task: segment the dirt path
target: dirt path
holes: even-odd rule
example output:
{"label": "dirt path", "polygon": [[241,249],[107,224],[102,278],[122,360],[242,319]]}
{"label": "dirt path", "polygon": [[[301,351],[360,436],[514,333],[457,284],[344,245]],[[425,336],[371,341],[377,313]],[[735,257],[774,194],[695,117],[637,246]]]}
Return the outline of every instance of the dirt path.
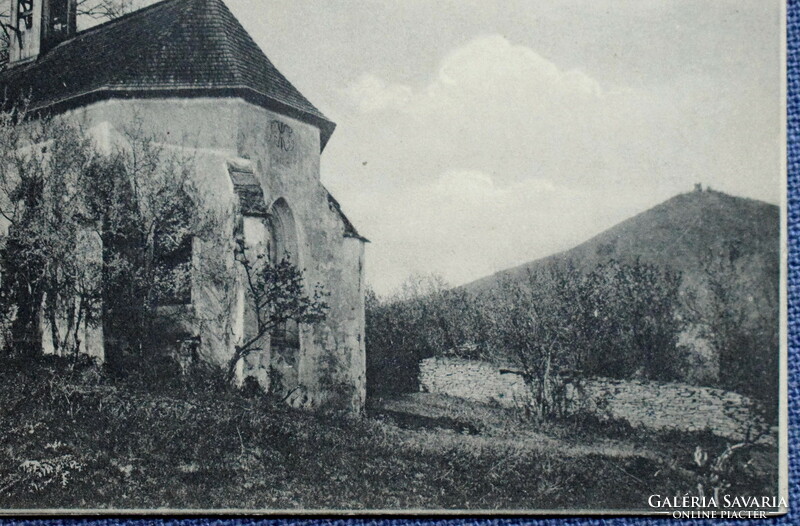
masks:
{"label": "dirt path", "polygon": [[426,449],[439,450],[443,447],[463,447],[478,452],[488,449],[541,452],[572,458],[594,455],[620,459],[636,457],[663,462],[667,457],[632,441],[621,438],[592,437],[584,433],[572,435],[567,427],[554,424],[547,431],[535,429],[532,424],[522,421],[517,414],[510,410],[427,393],[417,393],[393,399],[384,400],[372,410],[375,417],[390,425],[398,427],[407,439]]}

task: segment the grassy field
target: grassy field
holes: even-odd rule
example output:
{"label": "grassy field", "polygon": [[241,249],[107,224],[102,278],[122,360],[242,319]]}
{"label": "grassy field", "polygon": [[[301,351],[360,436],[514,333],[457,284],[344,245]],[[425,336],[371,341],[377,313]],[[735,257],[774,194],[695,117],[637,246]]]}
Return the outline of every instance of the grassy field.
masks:
{"label": "grassy field", "polygon": [[[573,422],[537,426],[521,421],[514,412],[421,393],[391,400],[373,400],[365,418],[310,414],[286,408],[260,395],[247,397],[208,378],[157,385],[151,381],[110,379],[92,367],[65,368],[64,363],[26,364],[3,362],[0,384],[0,508],[234,509],[423,509],[645,509],[649,494],[682,495],[695,490],[699,474],[692,470],[692,451],[700,440],[711,450],[725,446],[711,437],[647,436],[624,427]],[[753,491],[772,487],[774,474],[766,470],[746,480]]]}

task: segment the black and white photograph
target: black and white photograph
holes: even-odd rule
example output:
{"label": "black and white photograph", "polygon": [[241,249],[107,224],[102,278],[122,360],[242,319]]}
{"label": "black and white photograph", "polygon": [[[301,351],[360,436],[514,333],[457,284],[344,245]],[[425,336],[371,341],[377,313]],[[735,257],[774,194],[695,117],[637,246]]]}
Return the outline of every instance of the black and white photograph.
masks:
{"label": "black and white photograph", "polygon": [[788,511],[786,280],[786,5],[778,0],[0,0],[0,515],[503,515],[649,515],[688,519],[764,518]]}

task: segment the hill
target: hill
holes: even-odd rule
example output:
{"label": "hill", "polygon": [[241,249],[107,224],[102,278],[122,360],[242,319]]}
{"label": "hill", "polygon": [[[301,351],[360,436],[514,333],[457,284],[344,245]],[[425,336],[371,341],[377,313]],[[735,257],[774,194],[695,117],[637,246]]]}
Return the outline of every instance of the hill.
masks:
{"label": "hill", "polygon": [[735,246],[740,255],[759,261],[753,277],[759,280],[767,280],[777,286],[779,277],[780,245],[780,211],[778,206],[756,200],[732,196],[716,191],[706,190],[680,194],[607,230],[572,249],[485,277],[465,286],[469,290],[477,291],[493,287],[502,276],[521,277],[531,270],[542,267],[554,262],[572,260],[581,270],[591,270],[598,264],[611,259],[629,261],[639,257],[643,261],[681,272],[692,281],[701,271],[702,258],[711,250],[718,250],[725,246]]}
{"label": "hill", "polygon": [[615,226],[570,250],[497,273],[465,286],[465,290],[476,293],[490,292],[503,280],[525,283],[529,275],[551,264],[570,261],[581,271],[589,273],[599,264],[613,259],[626,264],[636,259],[680,273],[682,278],[679,315],[687,323],[679,338],[681,347],[687,353],[680,381],[724,388],[757,398],[765,403],[772,415],[777,398],[778,360],[779,353],[780,209],[775,205],[713,191],[697,190],[676,196]]}

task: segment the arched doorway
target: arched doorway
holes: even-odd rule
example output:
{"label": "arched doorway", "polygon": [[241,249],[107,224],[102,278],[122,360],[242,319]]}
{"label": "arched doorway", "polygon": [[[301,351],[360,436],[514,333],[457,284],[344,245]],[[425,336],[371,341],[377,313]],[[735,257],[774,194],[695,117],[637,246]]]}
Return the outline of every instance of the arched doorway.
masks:
{"label": "arched doorway", "polygon": [[[300,340],[299,325],[293,321],[288,321],[273,329],[270,335],[272,390],[277,393],[288,394],[297,388],[299,383],[299,358],[301,345]],[[293,214],[285,199],[279,198],[271,207],[268,214],[267,226],[269,233],[269,256],[272,263],[276,264],[286,259],[299,268],[302,268],[298,248],[298,240],[297,229]]]}

